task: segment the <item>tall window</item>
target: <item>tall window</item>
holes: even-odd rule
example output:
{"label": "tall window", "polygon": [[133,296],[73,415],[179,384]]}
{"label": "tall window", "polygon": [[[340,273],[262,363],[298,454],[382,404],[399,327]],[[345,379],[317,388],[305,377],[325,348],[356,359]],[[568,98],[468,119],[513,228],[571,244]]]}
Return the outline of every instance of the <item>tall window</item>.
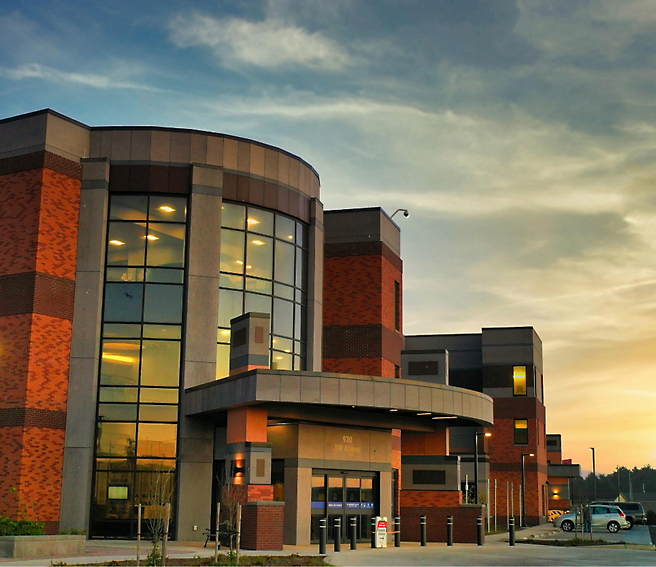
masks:
{"label": "tall window", "polygon": [[528,445],[529,441],[528,419],[514,419],[514,441],[515,445]]}
{"label": "tall window", "polygon": [[175,472],[183,310],[187,198],[140,195],[113,195],[110,200],[97,422],[97,433],[92,521],[92,534],[126,536],[135,535],[134,506],[139,503],[145,504],[147,513],[155,513],[164,502],[174,502]]}
{"label": "tall window", "polygon": [[515,396],[526,396],[527,394],[526,367],[527,366],[513,366],[513,392]]}
{"label": "tall window", "polygon": [[268,313],[271,317],[270,367],[275,369],[286,370],[305,370],[306,352],[307,288],[307,254],[308,238],[306,225],[280,214],[245,205],[223,202],[222,210],[219,315],[219,324],[217,340],[217,379],[229,375],[230,320],[246,312]]}
{"label": "tall window", "polygon": [[395,321],[395,330],[400,332],[401,326],[401,296],[400,283],[396,281],[394,283]]}

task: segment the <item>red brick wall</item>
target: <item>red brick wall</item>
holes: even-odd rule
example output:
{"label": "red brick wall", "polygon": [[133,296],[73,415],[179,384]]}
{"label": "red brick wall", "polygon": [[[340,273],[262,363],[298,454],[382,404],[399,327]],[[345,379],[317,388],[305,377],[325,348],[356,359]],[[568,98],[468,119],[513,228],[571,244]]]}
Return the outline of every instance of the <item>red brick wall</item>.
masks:
{"label": "red brick wall", "polygon": [[444,507],[434,507],[430,506],[420,507],[401,507],[401,537],[403,541],[420,541],[420,519],[422,515],[427,517],[427,541],[434,542],[447,542],[447,516],[453,516],[453,525],[454,543],[477,543],[477,518],[484,515],[484,507],[468,505],[466,506]]}
{"label": "red brick wall", "polygon": [[15,518],[29,518],[44,522],[49,533],[58,532],[73,308],[80,192],[80,165],[45,152],[0,161],[0,217],[0,289],[5,300],[0,305],[0,429],[0,514]]}
{"label": "red brick wall", "polygon": [[241,547],[250,550],[283,550],[284,515],[284,505],[278,503],[252,502],[242,508],[242,528]]}
{"label": "red brick wall", "polygon": [[412,490],[402,490],[400,498],[402,508],[429,507],[456,507],[462,504],[462,494],[460,490],[444,491]]}

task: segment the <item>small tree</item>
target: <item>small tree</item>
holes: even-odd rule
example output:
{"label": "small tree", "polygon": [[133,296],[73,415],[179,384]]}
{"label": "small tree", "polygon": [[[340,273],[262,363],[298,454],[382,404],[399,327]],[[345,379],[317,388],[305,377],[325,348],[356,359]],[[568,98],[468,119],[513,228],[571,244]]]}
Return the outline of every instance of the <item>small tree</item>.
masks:
{"label": "small tree", "polygon": [[142,503],[144,507],[144,518],[152,543],[152,548],[147,560],[147,565],[161,565],[163,560],[161,544],[166,528],[165,524],[166,506],[171,504],[173,499],[174,487],[173,476],[174,478],[174,468],[169,468],[156,471],[149,474],[149,481],[146,493],[146,497]]}
{"label": "small tree", "polygon": [[227,519],[222,523],[226,526],[229,536],[230,550],[231,554],[238,553],[236,538],[238,527],[238,508],[246,503],[247,497],[244,485],[233,484],[232,476],[225,468],[222,473],[217,476],[218,493],[221,504],[221,510],[226,513]]}

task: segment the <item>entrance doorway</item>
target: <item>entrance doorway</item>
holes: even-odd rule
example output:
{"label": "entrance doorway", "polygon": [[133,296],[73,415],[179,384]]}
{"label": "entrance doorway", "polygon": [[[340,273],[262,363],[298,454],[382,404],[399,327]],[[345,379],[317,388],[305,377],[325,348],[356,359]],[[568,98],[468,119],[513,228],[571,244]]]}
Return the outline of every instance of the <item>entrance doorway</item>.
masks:
{"label": "entrance doorway", "polygon": [[311,540],[315,543],[319,541],[319,519],[328,518],[328,541],[332,543],[334,534],[333,526],[337,517],[341,518],[342,533],[342,541],[346,541],[350,538],[349,525],[350,517],[357,517],[357,535],[358,541],[369,541],[371,534],[371,518],[377,514],[379,509],[379,489],[378,474],[358,471],[332,471],[314,470],[312,478],[311,521]]}

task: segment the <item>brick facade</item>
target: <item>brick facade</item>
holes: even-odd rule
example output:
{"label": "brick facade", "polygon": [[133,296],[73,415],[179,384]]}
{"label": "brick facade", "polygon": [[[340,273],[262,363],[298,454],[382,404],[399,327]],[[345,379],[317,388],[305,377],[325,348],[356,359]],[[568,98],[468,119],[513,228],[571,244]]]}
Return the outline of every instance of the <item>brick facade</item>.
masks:
{"label": "brick facade", "polygon": [[481,506],[468,505],[439,507],[433,506],[401,506],[401,516],[402,520],[401,529],[402,540],[420,542],[420,526],[421,516],[427,516],[427,541],[434,542],[447,542],[447,516],[453,516],[453,534],[455,543],[477,543],[477,518],[485,516],[485,508]]}
{"label": "brick facade", "polygon": [[3,245],[0,249],[0,293],[3,298],[0,308],[0,371],[3,377],[0,387],[0,432],[3,442],[0,450],[0,514],[15,518],[35,519],[44,523],[48,533],[57,533],[59,520],[73,308],[77,247],[81,168],[79,164],[47,152],[38,152],[0,160],[0,235]]}
{"label": "brick facade", "polygon": [[242,510],[242,527],[241,548],[251,550],[283,550],[284,517],[284,502],[249,502]]}

